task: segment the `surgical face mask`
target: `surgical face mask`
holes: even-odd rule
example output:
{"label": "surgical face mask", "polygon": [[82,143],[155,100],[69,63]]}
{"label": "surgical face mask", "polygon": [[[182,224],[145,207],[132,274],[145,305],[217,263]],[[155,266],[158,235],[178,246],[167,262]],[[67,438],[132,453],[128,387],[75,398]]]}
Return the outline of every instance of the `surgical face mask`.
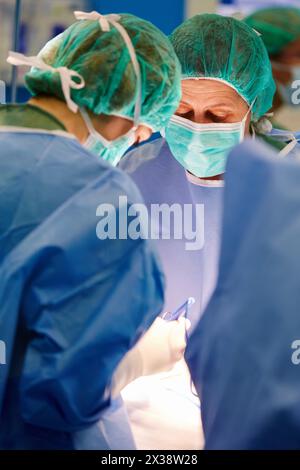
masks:
{"label": "surgical face mask", "polygon": [[165,130],[165,137],[173,155],[184,168],[194,175],[201,178],[211,177],[224,174],[228,155],[231,149],[243,140],[245,133],[245,127],[248,115],[251,110],[252,105],[249,110],[241,122],[233,123],[216,123],[202,124],[196,123],[176,115],[173,116]]}
{"label": "surgical face mask", "polygon": [[[297,106],[300,104],[299,102],[300,94],[299,90],[300,82],[300,65],[296,66],[290,66],[282,64],[275,62],[271,62],[274,69],[283,71],[287,72],[287,71],[291,73],[292,77],[290,82],[286,84],[283,84],[277,81],[277,87],[280,95],[284,103],[290,106]],[[292,85],[298,80],[297,87]]]}
{"label": "surgical face mask", "polygon": [[129,130],[126,134],[112,141],[109,141],[96,131],[89,116],[87,112],[82,108],[80,111],[83,119],[89,132],[89,135],[83,146],[99,157],[109,162],[114,166],[118,164],[122,157],[128,149],[132,146],[135,141],[135,134],[137,127],[133,125],[133,128]]}

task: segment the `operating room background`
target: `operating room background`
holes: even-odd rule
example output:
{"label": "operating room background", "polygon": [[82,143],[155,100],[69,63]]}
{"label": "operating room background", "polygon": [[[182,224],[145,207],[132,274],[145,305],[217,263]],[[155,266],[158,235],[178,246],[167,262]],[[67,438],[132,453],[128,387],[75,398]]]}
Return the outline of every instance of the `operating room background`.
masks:
{"label": "operating room background", "polygon": [[168,34],[186,18],[198,13],[209,13],[218,12],[222,14],[235,16],[239,18],[258,8],[275,5],[291,5],[300,6],[300,0],[154,0],[148,1],[136,0],[6,0],[0,0],[0,79],[6,83],[6,102],[14,101],[23,102],[27,100],[28,94],[23,85],[23,78],[26,68],[19,67],[18,70],[13,70],[6,60],[8,50],[16,50],[27,55],[35,55],[48,40],[59,33],[74,21],[73,10],[79,10],[89,11],[96,10],[104,14],[115,12],[129,12],[142,17],[152,22]]}

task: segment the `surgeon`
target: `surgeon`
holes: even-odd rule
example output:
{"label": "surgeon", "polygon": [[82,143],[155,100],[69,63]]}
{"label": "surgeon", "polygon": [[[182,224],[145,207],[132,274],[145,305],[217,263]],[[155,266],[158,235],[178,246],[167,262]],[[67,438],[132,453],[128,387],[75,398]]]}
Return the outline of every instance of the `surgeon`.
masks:
{"label": "surgeon", "polygon": [[268,52],[272,65],[273,75],[276,82],[277,90],[273,104],[274,120],[292,130],[299,130],[300,126],[300,88],[299,83],[294,83],[296,80],[300,80],[300,9],[295,7],[286,7],[282,6],[263,9],[257,11],[245,18],[245,23],[252,27],[260,33]]}
{"label": "surgeon", "polygon": [[[8,61],[15,65],[28,65],[33,67],[24,79],[32,97],[26,105],[8,105],[0,107],[0,279],[0,335],[2,343],[6,345],[6,362],[0,368],[0,449],[102,449],[131,447],[128,424],[118,405],[112,419],[106,413],[124,385],[136,377],[167,369],[182,357],[185,344],[186,320],[169,322],[157,317],[162,311],[164,283],[159,263],[151,244],[143,237],[110,237],[98,230],[100,215],[106,211],[115,221],[120,211],[142,202],[140,194],[127,175],[114,167],[128,148],[165,126],[178,105],[180,96],[179,62],[167,38],[151,24],[129,14],[103,16],[98,13],[77,12],[78,21],[47,45],[38,57],[27,57],[11,52]],[[128,223],[118,228],[129,234]]]}
{"label": "surgeon", "polygon": [[[236,19],[216,15],[204,14],[188,19],[172,33],[171,40],[182,67],[181,85],[182,97],[178,108],[162,132],[163,137],[129,153],[120,165],[129,172],[139,187],[149,207],[159,204],[163,212],[165,203],[169,207],[171,215],[152,220],[167,281],[166,309],[171,310],[191,295],[197,300],[190,314],[192,329],[208,301],[216,281],[219,246],[224,174],[229,151],[247,136],[270,132],[271,125],[265,115],[271,108],[275,89],[270,62],[263,41],[253,29]],[[286,141],[293,140],[290,148],[297,143],[294,138],[285,135],[273,144],[281,151],[286,145]],[[181,215],[173,225],[174,214],[180,211]]]}

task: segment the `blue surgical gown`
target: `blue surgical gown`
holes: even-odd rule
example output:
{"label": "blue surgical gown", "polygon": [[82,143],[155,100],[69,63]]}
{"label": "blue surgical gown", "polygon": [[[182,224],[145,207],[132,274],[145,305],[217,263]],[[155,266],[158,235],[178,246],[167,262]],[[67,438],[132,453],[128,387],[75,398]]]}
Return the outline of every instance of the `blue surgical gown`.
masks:
{"label": "blue surgical gown", "polygon": [[186,355],[194,382],[201,399],[202,418],[207,449],[300,449],[300,387],[299,344],[293,342],[300,339],[300,162],[295,159],[277,159],[275,153],[266,146],[249,140],[233,150],[229,158],[225,180],[224,211],[219,275],[215,291],[203,316],[190,339]]}
{"label": "blue surgical gown", "polygon": [[127,175],[97,158],[87,151],[74,139],[59,132],[9,129],[0,128],[0,340],[6,343],[6,365],[0,365],[0,449],[46,449],[109,448],[98,423],[109,407],[111,378],[119,362],[161,311],[163,303],[163,278],[157,258],[150,242],[143,239],[99,239],[96,235],[96,227],[99,220],[95,212],[100,204],[109,204],[118,216],[120,196],[126,196],[129,204],[142,202],[140,193]]}
{"label": "blue surgical gown", "polygon": [[[214,289],[218,272],[218,266],[223,206],[223,181],[201,181],[187,175],[185,170],[172,155],[167,144],[164,139],[160,138],[128,153],[120,162],[120,167],[128,172],[138,186],[151,214],[151,204],[168,204],[169,208],[178,203],[187,223],[190,218],[189,213],[184,211],[185,204],[193,207],[192,214],[193,228],[204,235],[204,244],[200,249],[192,250],[187,249],[187,241],[185,237],[177,240],[172,231],[170,239],[163,239],[164,234],[167,230],[162,219],[151,219],[159,238],[156,242],[166,278],[166,293],[164,310],[173,311],[190,296],[195,298],[196,302],[189,313],[193,329],[206,306]],[[299,140],[300,134],[273,129],[269,136],[275,144],[277,143],[284,147],[294,137]],[[197,214],[195,209],[196,205],[202,205],[204,210],[204,216],[202,220]],[[299,143],[290,153],[289,158],[297,156],[300,148]]]}
{"label": "blue surgical gown", "polygon": [[[144,145],[126,155],[119,165],[128,172],[139,188],[150,212],[155,233],[160,237],[155,242],[158,249],[166,279],[166,290],[164,310],[173,311],[189,297],[193,297],[197,300],[188,314],[194,328],[213,290],[217,276],[222,208],[223,181],[216,181],[209,186],[188,177],[185,170],[172,155],[167,144],[164,139],[160,138]],[[204,236],[204,244],[197,244],[192,239],[192,245],[188,245],[188,239],[184,236],[177,240],[174,231],[179,228],[179,224],[171,218],[171,229],[169,233],[166,225],[168,218],[164,222],[162,218],[152,217],[151,206],[156,204],[162,205],[166,204],[170,207],[175,204],[179,205],[183,215],[182,234],[192,221],[193,229],[198,232],[199,241]],[[196,205],[202,206],[204,213],[196,212]],[[171,235],[168,239],[162,239],[166,233]]]}

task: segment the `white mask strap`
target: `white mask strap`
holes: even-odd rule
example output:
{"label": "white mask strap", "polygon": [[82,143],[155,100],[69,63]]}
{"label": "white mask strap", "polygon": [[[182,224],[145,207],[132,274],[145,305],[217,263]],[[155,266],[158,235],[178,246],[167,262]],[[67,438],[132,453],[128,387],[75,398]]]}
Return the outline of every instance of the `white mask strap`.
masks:
{"label": "white mask strap", "polygon": [[83,119],[88,130],[90,135],[94,136],[96,139],[100,140],[105,147],[108,148],[111,146],[112,142],[111,142],[106,139],[98,132],[96,130],[93,125],[92,121],[88,113],[84,108],[80,108],[80,112]]}
{"label": "white mask strap", "polygon": [[81,115],[84,121],[90,135],[95,137],[96,139],[101,141],[106,148],[110,148],[110,147],[115,145],[118,140],[122,139],[126,136],[132,139],[132,143],[134,142],[135,138],[135,129],[131,128],[127,133],[113,140],[108,140],[97,131],[94,127],[91,119],[89,115],[87,110],[82,107],[81,106],[80,111]]}
{"label": "white mask strap", "polygon": [[246,123],[247,119],[249,115],[249,113],[251,113],[256,100],[256,97],[253,102],[251,104],[249,108],[242,121],[244,123]]}
{"label": "white mask strap", "polygon": [[106,32],[110,31],[110,21],[112,22],[113,21],[117,22],[121,19],[120,15],[114,14],[105,15],[101,15],[99,12],[95,11],[90,12],[74,11],[74,15],[77,20],[92,20],[99,21],[100,27],[102,31]]}
{"label": "white mask strap", "polygon": [[[56,72],[60,74],[61,84],[66,103],[68,107],[73,113],[77,112],[78,108],[77,104],[72,100],[71,95],[71,89],[80,89],[84,87],[85,83],[83,78],[80,74],[73,70],[66,67],[53,67],[43,61],[40,57],[36,56],[26,57],[25,55],[15,52],[10,51],[7,60],[7,62],[13,65],[18,66],[28,66],[37,68],[41,70],[45,70],[53,72]],[[80,81],[78,82],[74,80],[75,77]]]}
{"label": "white mask strap", "polygon": [[134,124],[136,128],[139,123],[141,114],[142,92],[142,86],[141,71],[134,47],[130,38],[125,28],[119,23],[121,16],[113,14],[107,15],[102,15],[96,11],[90,12],[75,11],[74,14],[77,20],[92,20],[99,21],[100,29],[105,32],[110,31],[110,25],[112,25],[118,30],[124,41],[129,53],[134,70],[136,75],[137,81],[137,98],[135,103],[134,116]]}
{"label": "white mask strap", "polygon": [[94,134],[94,133],[98,134],[96,130],[95,130],[90,117],[88,113],[84,108],[80,108],[80,112],[83,118],[87,128],[90,134]]}

